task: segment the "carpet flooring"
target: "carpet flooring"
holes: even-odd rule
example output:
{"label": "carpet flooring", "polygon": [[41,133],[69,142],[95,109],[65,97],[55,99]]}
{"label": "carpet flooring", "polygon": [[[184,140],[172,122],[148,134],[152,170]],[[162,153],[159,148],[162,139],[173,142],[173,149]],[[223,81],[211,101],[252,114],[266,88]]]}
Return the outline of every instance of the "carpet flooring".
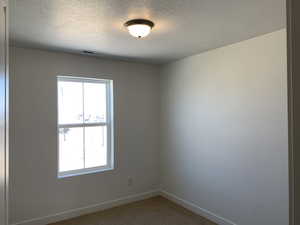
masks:
{"label": "carpet flooring", "polygon": [[162,197],[159,196],[132,203],[90,214],[67,220],[50,224],[53,225],[218,225],[210,221]]}

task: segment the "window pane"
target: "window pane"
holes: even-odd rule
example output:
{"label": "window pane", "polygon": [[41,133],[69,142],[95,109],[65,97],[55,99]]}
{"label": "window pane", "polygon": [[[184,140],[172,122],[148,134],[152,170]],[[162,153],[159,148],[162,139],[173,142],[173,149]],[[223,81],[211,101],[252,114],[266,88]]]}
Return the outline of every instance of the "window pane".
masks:
{"label": "window pane", "polygon": [[99,126],[95,127],[86,127],[85,130],[85,167],[87,168],[94,167],[103,166],[107,164],[107,127],[105,126]]}
{"label": "window pane", "polygon": [[85,123],[106,122],[106,85],[102,83],[84,83],[84,119]]}
{"label": "window pane", "polygon": [[59,131],[59,170],[60,172],[72,170],[80,169],[84,168],[84,163],[83,142],[83,128],[60,128]]}
{"label": "window pane", "polygon": [[59,119],[59,124],[83,123],[83,90],[82,83],[78,82],[59,81],[58,84],[58,97]]}

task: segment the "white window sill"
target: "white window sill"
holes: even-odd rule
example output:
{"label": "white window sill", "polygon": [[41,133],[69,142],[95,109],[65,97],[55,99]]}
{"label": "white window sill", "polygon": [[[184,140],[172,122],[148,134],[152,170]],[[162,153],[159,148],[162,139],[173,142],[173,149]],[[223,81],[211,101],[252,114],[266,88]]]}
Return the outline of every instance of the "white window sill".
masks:
{"label": "white window sill", "polygon": [[102,172],[114,170],[114,168],[112,167],[107,167],[105,168],[93,168],[80,170],[70,171],[59,173],[58,174],[58,179],[60,179],[64,178],[77,176],[91,174],[96,173],[100,173]]}

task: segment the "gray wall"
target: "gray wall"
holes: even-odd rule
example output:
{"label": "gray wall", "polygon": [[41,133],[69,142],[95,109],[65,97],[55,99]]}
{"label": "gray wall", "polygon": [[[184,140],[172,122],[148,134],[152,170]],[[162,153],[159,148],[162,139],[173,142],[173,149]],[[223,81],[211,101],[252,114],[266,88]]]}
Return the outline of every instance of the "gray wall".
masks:
{"label": "gray wall", "polygon": [[162,94],[161,106],[162,114],[161,122],[162,130],[162,150],[161,154],[162,182],[162,189],[226,219],[230,220],[239,225],[288,225],[288,159],[287,114],[286,30],[276,32],[181,60],[163,67],[161,88]]}
{"label": "gray wall", "polygon": [[[155,66],[117,61],[104,60],[91,57],[18,48],[12,48],[11,53],[11,159],[11,182],[10,205],[10,222],[14,223],[45,216],[118,198],[129,195],[153,190],[158,187],[158,158],[159,88],[159,69]],[[57,119],[56,80],[56,75],[70,75],[114,79],[115,115],[115,150],[116,154],[115,163],[115,170],[106,172],[79,176],[61,179],[57,179],[57,144],[56,123]],[[128,177],[133,177],[133,186],[128,187]]]}

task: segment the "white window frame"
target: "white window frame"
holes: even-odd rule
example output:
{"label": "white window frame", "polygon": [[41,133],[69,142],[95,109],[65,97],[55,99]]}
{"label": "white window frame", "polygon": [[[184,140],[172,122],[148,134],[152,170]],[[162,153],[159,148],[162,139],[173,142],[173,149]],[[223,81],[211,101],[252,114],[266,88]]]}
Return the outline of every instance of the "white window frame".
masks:
{"label": "white window frame", "polygon": [[[58,83],[60,81],[93,83],[101,83],[106,85],[106,122],[84,123],[84,120],[82,123],[64,124],[59,124],[59,113],[58,98],[58,94],[57,95],[57,146],[58,152],[57,150],[58,157],[57,172],[58,178],[61,178],[86,174],[106,171],[114,169],[114,131],[113,109],[113,80],[92,78],[81,77],[67,76],[57,76],[57,82],[56,80],[57,88],[57,93],[58,93]],[[83,127],[81,128],[90,127],[94,126],[107,126],[107,165],[103,166],[87,168],[66,171],[60,172],[59,169],[59,128],[66,128]],[[84,109],[83,111],[83,119],[84,117]],[[84,152],[84,146],[83,149]]]}

